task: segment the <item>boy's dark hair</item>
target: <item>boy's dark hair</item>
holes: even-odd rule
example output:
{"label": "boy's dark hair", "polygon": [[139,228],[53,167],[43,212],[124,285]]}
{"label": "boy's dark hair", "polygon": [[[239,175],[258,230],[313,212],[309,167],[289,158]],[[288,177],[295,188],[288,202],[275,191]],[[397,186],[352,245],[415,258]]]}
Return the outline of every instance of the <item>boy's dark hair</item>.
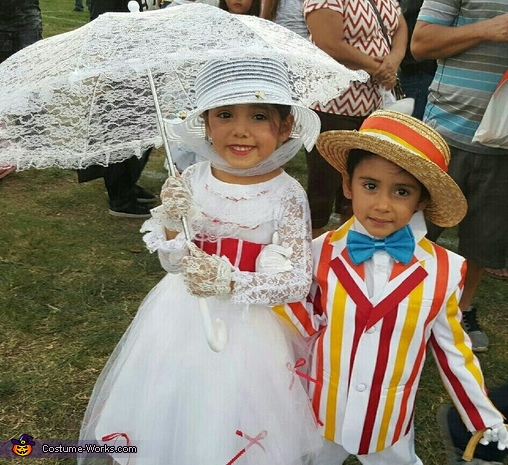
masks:
{"label": "boy's dark hair", "polygon": [[[261,0],[252,0],[252,3],[251,8],[244,14],[248,15],[260,17],[261,11]],[[226,11],[230,11],[227,5],[226,0],[219,0],[219,8]]]}
{"label": "boy's dark hair", "polygon": [[[375,156],[381,156],[371,152],[361,149],[351,149],[348,156],[346,168],[350,181],[352,178],[355,170],[361,161]],[[422,182],[417,179],[422,187],[421,197],[420,200],[430,200],[430,193]]]}

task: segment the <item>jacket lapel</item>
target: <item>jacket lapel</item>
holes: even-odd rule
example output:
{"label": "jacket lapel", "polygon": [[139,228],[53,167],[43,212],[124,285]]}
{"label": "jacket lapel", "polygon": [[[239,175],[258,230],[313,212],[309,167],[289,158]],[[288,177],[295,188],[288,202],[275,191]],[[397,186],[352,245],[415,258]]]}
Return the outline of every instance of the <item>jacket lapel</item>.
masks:
{"label": "jacket lapel", "polygon": [[428,240],[424,238],[417,244],[413,258],[409,264],[395,263],[389,280],[382,293],[378,304],[373,306],[369,298],[365,280],[365,270],[364,264],[354,265],[349,258],[349,255],[345,246],[346,242],[344,236],[336,243],[336,256],[330,261],[330,266],[348,294],[356,304],[358,312],[367,329],[373,326],[383,318],[391,311],[396,309],[401,302],[423,281],[428,274],[419,262],[433,258],[432,248]]}

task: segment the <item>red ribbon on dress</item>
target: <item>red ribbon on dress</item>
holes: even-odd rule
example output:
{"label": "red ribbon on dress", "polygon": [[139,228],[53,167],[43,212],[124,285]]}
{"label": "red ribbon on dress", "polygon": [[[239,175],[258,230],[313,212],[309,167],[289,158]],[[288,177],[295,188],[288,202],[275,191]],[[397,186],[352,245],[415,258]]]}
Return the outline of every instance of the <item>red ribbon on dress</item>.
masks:
{"label": "red ribbon on dress", "polygon": [[226,465],[230,465],[237,461],[251,446],[255,445],[259,446],[262,450],[266,452],[264,446],[259,442],[267,436],[267,432],[265,429],[256,436],[254,438],[249,436],[245,434],[241,431],[237,429],[236,433],[238,436],[246,438],[249,442],[246,447],[239,451]]}
{"label": "red ribbon on dress", "polygon": [[111,434],[103,436],[101,439],[102,441],[107,442],[119,438],[117,437],[121,437],[125,438],[127,446],[131,445],[130,444],[130,440],[127,434],[125,433],[111,433]]}
{"label": "red ribbon on dress", "polygon": [[257,257],[261,251],[266,246],[263,244],[255,243],[234,238],[221,238],[213,242],[198,238],[193,241],[201,250],[210,255],[214,254],[228,259],[232,265],[242,271],[255,272],[255,265]]}
{"label": "red ribbon on dress", "polygon": [[295,374],[305,379],[318,385],[323,384],[319,380],[315,379],[304,373],[296,369],[302,367],[307,363],[304,357],[298,359],[295,363],[294,368],[289,361],[286,366],[293,374],[289,387],[289,390],[292,390],[295,380]]}
{"label": "red ribbon on dress", "polygon": [[[120,437],[121,437],[125,438],[127,447],[131,445],[129,436],[125,433],[116,432],[118,433],[113,433],[106,435],[101,438],[102,441],[107,442],[118,439]],[[128,458],[127,465],[129,464],[130,460],[130,453]]]}

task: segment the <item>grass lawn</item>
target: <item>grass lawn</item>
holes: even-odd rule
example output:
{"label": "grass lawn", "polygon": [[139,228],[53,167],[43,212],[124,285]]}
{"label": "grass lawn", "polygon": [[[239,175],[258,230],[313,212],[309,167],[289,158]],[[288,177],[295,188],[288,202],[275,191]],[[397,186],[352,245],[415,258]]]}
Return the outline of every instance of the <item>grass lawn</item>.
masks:
{"label": "grass lawn", "polygon": [[[26,433],[38,439],[77,439],[81,421],[94,383],[112,350],[133,317],[142,298],[164,275],[156,257],[145,249],[139,230],[143,220],[113,218],[107,214],[107,196],[101,180],[79,185],[75,171],[48,169],[12,173],[0,181],[0,209],[2,216],[0,230],[0,307],[2,318],[0,329],[0,440],[8,440]],[[508,312],[508,283],[486,277],[481,285],[477,300],[481,321],[491,340],[491,350],[480,357],[488,386],[496,386],[507,380]],[[427,465],[445,464],[444,448],[435,421],[436,408],[448,399],[430,356],[421,384],[416,414],[416,450]],[[41,0],[45,37],[71,30],[87,22],[88,12],[74,12],[73,0]],[[157,193],[165,178],[163,150],[157,150],[143,173],[141,185]],[[0,459],[0,463],[72,464],[72,459]],[[288,165],[288,172],[305,183],[305,160],[300,155]],[[447,245],[454,247],[456,236],[453,230],[442,236]],[[352,459],[348,463],[358,463]]]}

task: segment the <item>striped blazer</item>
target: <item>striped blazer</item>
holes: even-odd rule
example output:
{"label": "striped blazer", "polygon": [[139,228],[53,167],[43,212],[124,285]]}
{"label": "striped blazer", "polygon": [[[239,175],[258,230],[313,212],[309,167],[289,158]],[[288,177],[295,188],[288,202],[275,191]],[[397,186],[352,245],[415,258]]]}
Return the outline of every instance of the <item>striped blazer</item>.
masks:
{"label": "striped blazer", "polygon": [[460,325],[461,315],[458,307],[465,271],[465,259],[423,238],[417,245],[414,256],[408,266],[396,262],[378,304],[373,305],[368,297],[363,264],[356,266],[351,262],[346,247],[346,238],[352,219],[338,230],[330,232],[313,241],[314,273],[311,291],[306,301],[275,307],[275,311],[291,321],[303,336],[315,336],[312,354],[310,392],[313,407],[326,439],[339,443],[351,454],[366,454],[380,451],[392,445],[409,432],[412,426],[416,395],[427,349],[431,348],[445,386],[469,429],[476,430],[502,422],[502,416],[492,405],[485,393],[481,368],[471,349],[470,340]]}

